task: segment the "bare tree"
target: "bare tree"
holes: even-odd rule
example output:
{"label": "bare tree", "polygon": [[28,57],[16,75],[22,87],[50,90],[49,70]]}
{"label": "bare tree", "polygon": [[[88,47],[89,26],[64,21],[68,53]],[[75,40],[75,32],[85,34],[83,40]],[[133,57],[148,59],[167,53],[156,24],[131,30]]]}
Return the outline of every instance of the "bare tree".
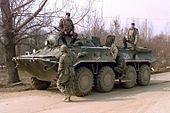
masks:
{"label": "bare tree", "polygon": [[110,28],[110,33],[116,36],[116,40],[115,40],[118,46],[119,45],[122,43],[123,36],[124,37],[128,30],[127,28],[121,28],[121,23],[120,18],[116,17],[118,18],[113,19],[110,25],[111,25]]}
{"label": "bare tree", "polygon": [[[43,8],[48,0],[42,0],[42,2],[37,10],[33,13],[27,17],[26,18],[21,18],[23,17],[17,18],[18,11],[19,12],[23,12],[29,9],[32,5],[34,1],[34,0],[25,1],[23,0],[17,0],[19,1],[13,0],[0,0],[0,4],[2,21],[2,25],[3,30],[2,34],[3,40],[0,40],[1,43],[3,44],[5,51],[6,64],[8,71],[8,84],[15,83],[20,81],[19,78],[17,69],[15,67],[16,63],[12,61],[12,58],[16,56],[16,42],[18,33],[30,22],[36,17]],[[22,19],[22,21],[20,20]]]}
{"label": "bare tree", "polygon": [[105,22],[102,16],[99,16],[96,9],[92,10],[91,9],[90,13],[88,13],[84,19],[82,19],[84,20],[80,22],[79,25],[81,28],[80,30],[82,34],[84,34],[86,37],[93,36],[100,38],[101,43],[103,44],[105,43],[105,39],[108,33],[105,29]]}
{"label": "bare tree", "polygon": [[[61,13],[69,11],[73,14],[72,18],[76,20],[75,24],[78,24],[89,12],[91,8],[93,3],[96,0],[89,0],[87,6],[85,6],[84,10],[79,10],[79,7],[75,7],[75,5],[76,1],[72,0],[67,0],[63,1],[62,2],[62,6],[58,7],[57,5],[62,1],[57,1],[50,1],[47,3],[51,2],[56,5],[57,7],[46,8],[44,7],[48,0],[41,0],[37,1],[33,0],[0,0],[1,14],[2,21],[0,21],[0,26],[3,30],[2,34],[2,38],[0,38],[0,42],[3,46],[5,51],[6,64],[8,68],[8,84],[19,82],[18,72],[16,68],[15,67],[15,63],[11,61],[13,57],[16,56],[16,48],[17,46],[18,53],[19,55],[21,50],[22,51],[20,46],[24,44],[26,45],[28,44],[28,45],[34,48],[38,48],[38,45],[41,45],[39,39],[44,36],[45,36],[50,33],[48,32],[40,32],[43,31],[43,27],[48,27],[46,26],[54,27],[55,25],[56,18],[61,18]],[[26,43],[25,39],[30,41],[31,43]],[[43,14],[39,12],[43,10]],[[34,12],[36,6],[37,10],[35,11]]]}

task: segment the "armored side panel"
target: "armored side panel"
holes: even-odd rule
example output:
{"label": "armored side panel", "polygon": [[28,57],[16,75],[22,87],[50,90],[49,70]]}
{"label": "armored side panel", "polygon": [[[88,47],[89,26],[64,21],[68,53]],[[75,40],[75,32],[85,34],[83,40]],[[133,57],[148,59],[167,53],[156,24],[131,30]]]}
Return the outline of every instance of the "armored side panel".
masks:
{"label": "armored side panel", "polygon": [[133,50],[130,48],[125,49],[121,48],[119,49],[119,53],[122,55],[126,62],[149,62],[150,64],[154,62],[155,62],[156,59],[155,58],[152,53],[152,50],[148,49],[149,48],[137,47],[136,50]]}
{"label": "armored side panel", "polygon": [[50,81],[56,77],[56,71],[58,67],[57,58],[54,56],[57,55],[59,52],[59,48],[52,48],[54,49],[48,48],[49,49],[45,48],[44,48],[44,49],[37,51],[37,52],[30,55],[23,55],[15,58],[15,59],[17,63],[18,65],[19,63],[19,68],[20,68],[26,71],[32,75],[34,77],[38,78],[40,80]]}
{"label": "armored side panel", "polygon": [[[46,41],[50,42],[50,47],[48,46],[29,55],[24,55],[14,58],[19,66],[19,67],[28,72],[34,77],[38,78],[39,80],[50,81],[54,79],[56,77],[58,64],[58,57],[60,56],[59,43],[56,47],[53,42],[56,41],[51,39]],[[100,67],[107,64],[113,68],[115,65],[115,60],[112,58],[109,47],[100,47],[100,42],[96,40],[99,38],[93,38],[91,39],[80,39],[76,41],[74,45],[68,45],[69,51],[71,52],[69,53],[76,57],[75,58],[74,67],[81,66],[80,64],[84,63],[89,65],[93,67],[93,66],[99,69]],[[156,60],[155,59],[152,54],[152,51],[146,48],[144,48],[138,47],[135,51],[130,49],[130,48],[127,49],[119,48],[119,54],[121,54],[127,63],[145,62],[149,63],[149,64],[154,62]],[[97,73],[97,69],[96,70],[92,68],[92,71],[92,72]],[[92,42],[95,41],[96,45]]]}
{"label": "armored side panel", "polygon": [[[49,46],[51,47],[46,47],[43,49],[36,51],[36,52],[29,55],[22,55],[15,58],[16,61],[20,68],[21,68],[31,74],[32,74],[32,76],[44,81],[50,81],[54,79],[56,77],[58,64],[58,58],[60,55],[61,54],[59,48],[61,47],[57,46],[58,47]],[[105,62],[113,63],[115,62],[112,57],[110,53],[110,48],[106,47],[96,47],[90,39],[80,39],[82,40],[77,40],[77,41],[74,45],[70,45],[68,46],[70,54],[74,54],[72,55],[75,56],[75,61],[74,65],[75,67],[80,64],[84,63],[88,64],[93,63],[107,63]]]}

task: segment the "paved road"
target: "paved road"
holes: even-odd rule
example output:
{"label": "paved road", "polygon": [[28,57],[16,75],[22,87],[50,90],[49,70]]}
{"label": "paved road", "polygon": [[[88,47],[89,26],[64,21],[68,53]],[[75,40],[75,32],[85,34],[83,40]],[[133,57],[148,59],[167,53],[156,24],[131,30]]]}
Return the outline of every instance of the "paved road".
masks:
{"label": "paved road", "polygon": [[63,96],[55,89],[50,89],[46,91],[39,91],[35,90],[16,92],[0,92],[0,113],[170,113],[170,73],[162,73],[164,74],[160,74],[152,75],[152,78],[151,83],[149,86],[145,87],[136,86],[135,88],[129,89],[125,89],[117,87],[112,90],[114,91],[107,93],[99,93],[93,92],[90,96],[82,97],[74,97],[72,98],[74,102],[70,103],[68,103],[62,102]]}

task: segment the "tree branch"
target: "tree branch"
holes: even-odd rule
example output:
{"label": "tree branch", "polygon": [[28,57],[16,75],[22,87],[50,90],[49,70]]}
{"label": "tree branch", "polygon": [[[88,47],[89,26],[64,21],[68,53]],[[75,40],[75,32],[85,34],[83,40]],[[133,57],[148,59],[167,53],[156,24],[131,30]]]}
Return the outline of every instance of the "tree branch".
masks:
{"label": "tree branch", "polygon": [[85,14],[82,15],[80,19],[76,22],[73,24],[77,24],[82,20],[83,20],[85,16],[89,13],[92,6],[94,2],[94,0],[93,0],[91,1],[90,1],[87,11],[86,10]]}
{"label": "tree branch", "polygon": [[34,25],[27,27],[24,31],[24,32],[30,29],[35,27],[42,26],[41,24],[34,24]]}
{"label": "tree branch", "polygon": [[43,8],[48,0],[44,0],[44,1],[37,11],[31,16],[24,21],[26,22],[23,22],[20,26],[16,28],[16,32],[20,31],[23,27],[27,24],[35,17],[36,17]]}
{"label": "tree branch", "polygon": [[35,0],[29,0],[29,1],[17,7],[13,10],[14,12],[21,9],[22,8],[29,4],[33,2]]}
{"label": "tree branch", "polygon": [[[32,38],[38,35],[32,35],[28,34],[29,36],[21,38],[16,41],[16,44],[20,43],[21,41],[27,39]],[[40,36],[42,36],[50,34],[52,32],[47,32],[47,33],[39,35]]]}
{"label": "tree branch", "polygon": [[12,13],[11,12],[9,0],[0,0],[0,6],[2,15],[2,19],[3,25],[5,30],[12,31]]}

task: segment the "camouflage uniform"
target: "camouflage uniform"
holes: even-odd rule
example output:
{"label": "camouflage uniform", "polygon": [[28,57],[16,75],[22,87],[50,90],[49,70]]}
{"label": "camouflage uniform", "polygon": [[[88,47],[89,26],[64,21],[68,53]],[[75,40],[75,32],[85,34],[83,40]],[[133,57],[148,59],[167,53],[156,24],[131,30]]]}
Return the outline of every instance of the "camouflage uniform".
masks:
{"label": "camouflage uniform", "polygon": [[110,46],[112,47],[110,48],[113,59],[116,59],[118,52],[118,50],[115,44],[114,43]]}
{"label": "camouflage uniform", "polygon": [[73,77],[75,73],[74,71],[73,64],[73,60],[72,58],[69,54],[67,48],[67,46],[63,45],[61,47],[61,53],[62,53],[59,58],[58,74],[57,81],[57,87],[65,96],[65,101],[70,101],[71,96],[73,93]]}
{"label": "camouflage uniform", "polygon": [[61,19],[59,23],[59,27],[58,27],[60,31],[59,35],[61,40],[62,40],[65,45],[67,45],[67,43],[65,37],[66,36],[68,36],[73,37],[71,42],[69,43],[74,43],[77,38],[77,33],[74,32],[74,25],[71,19],[69,17],[68,19],[64,18],[62,19]]}
{"label": "camouflage uniform", "polygon": [[139,32],[137,28],[130,28],[128,31],[128,32],[123,41],[125,49],[126,47],[127,49],[127,42],[131,44],[134,49],[135,49],[137,42],[137,41],[139,37]]}
{"label": "camouflage uniform", "polygon": [[120,75],[123,75],[124,76],[126,72],[127,66],[124,59],[122,59],[124,58],[120,56],[122,55],[118,54],[116,58],[116,68],[115,66],[114,71]]}
{"label": "camouflage uniform", "polygon": [[106,40],[106,44],[104,44],[108,47],[110,47],[110,51],[113,58],[115,60],[117,56],[118,52],[118,50],[114,42],[115,42],[115,36],[113,35],[108,35]]}

